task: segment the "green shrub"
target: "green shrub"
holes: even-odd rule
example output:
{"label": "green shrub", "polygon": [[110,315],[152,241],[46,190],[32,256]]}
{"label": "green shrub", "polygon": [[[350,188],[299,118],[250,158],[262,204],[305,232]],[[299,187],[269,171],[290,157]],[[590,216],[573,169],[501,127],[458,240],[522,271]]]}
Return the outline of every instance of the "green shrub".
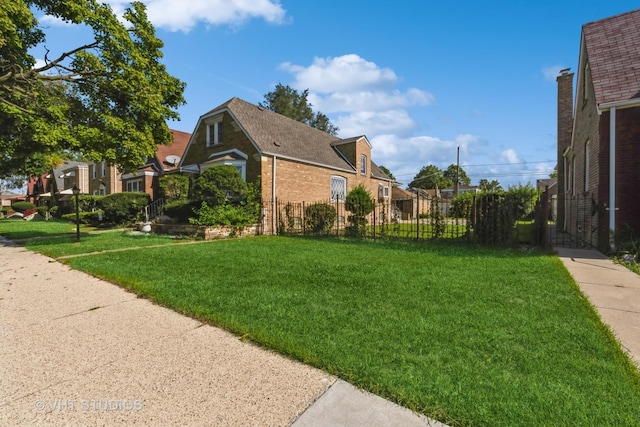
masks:
{"label": "green shrub", "polygon": [[104,222],[115,224],[128,224],[145,219],[144,218],[143,208],[150,203],[150,198],[147,193],[135,192],[127,192],[123,193],[116,193],[105,196],[100,202],[101,207],[104,213]]}
{"label": "green shrub", "polygon": [[171,174],[160,177],[159,184],[160,191],[167,202],[185,200],[188,198],[189,182],[189,178],[187,175]]}
{"label": "green shrub", "polygon": [[36,205],[30,202],[22,201],[12,202],[12,209],[18,212],[23,212],[30,209],[34,209]]}
{"label": "green shrub", "polygon": [[324,203],[314,203],[305,208],[305,230],[314,234],[329,234],[331,231],[337,217],[337,212],[334,206]]}
{"label": "green shrub", "polygon": [[248,225],[255,222],[255,217],[250,214],[244,206],[238,205],[233,205],[227,202],[216,206],[209,206],[203,201],[200,208],[194,209],[195,214],[195,218],[189,218],[189,222],[195,225],[210,226],[227,226],[240,227]]}
{"label": "green shrub", "polygon": [[49,209],[49,213],[56,218],[59,212],[59,206],[54,206]]}
{"label": "green shrub", "polygon": [[507,244],[512,242],[514,231],[515,218],[514,215],[515,211],[512,205],[508,200],[505,194],[495,193],[482,193],[477,196],[476,221],[474,225],[474,237],[478,243],[487,244]]}
{"label": "green shrub", "polygon": [[453,198],[451,208],[449,212],[450,216],[457,218],[468,218],[473,207],[474,200],[476,196],[471,192],[466,192],[458,195]]}
{"label": "green shrub", "polygon": [[359,184],[350,191],[347,195],[345,203],[345,209],[352,213],[347,218],[349,224],[345,229],[346,235],[356,237],[363,236],[366,234],[367,226],[367,221],[366,216],[375,208],[375,203],[368,190],[361,184]]}
{"label": "green shrub", "polygon": [[[85,224],[96,225],[100,223],[100,216],[104,214],[100,209],[95,211],[87,212],[80,212],[79,217],[80,223]],[[64,214],[61,218],[70,222],[75,223],[76,221],[76,213],[69,213],[68,214]]]}
{"label": "green shrub", "polygon": [[[107,196],[82,195],[78,195],[78,200],[79,208],[81,212],[90,212],[101,208],[102,204],[102,200]],[[72,212],[75,212],[76,197],[72,197],[69,202],[70,207]]]}
{"label": "green shrub", "polygon": [[48,206],[41,206],[37,207],[38,214],[39,214],[44,217],[46,217],[49,210]]}
{"label": "green shrub", "polygon": [[193,189],[193,195],[192,199],[196,201],[205,201],[211,206],[219,205],[223,204],[227,201],[238,201],[244,196],[247,186],[241,175],[235,167],[228,165],[221,165],[212,167],[203,172],[196,180]]}
{"label": "green shrub", "polygon": [[177,223],[189,223],[190,218],[194,217],[194,210],[199,204],[186,200],[176,200],[168,203],[164,205],[163,210],[163,215],[167,216]]}
{"label": "green shrub", "polygon": [[525,186],[519,184],[516,186],[509,187],[505,194],[506,200],[513,210],[513,214],[516,220],[526,220],[531,219],[534,211],[536,202],[539,196],[538,190],[529,183]]}

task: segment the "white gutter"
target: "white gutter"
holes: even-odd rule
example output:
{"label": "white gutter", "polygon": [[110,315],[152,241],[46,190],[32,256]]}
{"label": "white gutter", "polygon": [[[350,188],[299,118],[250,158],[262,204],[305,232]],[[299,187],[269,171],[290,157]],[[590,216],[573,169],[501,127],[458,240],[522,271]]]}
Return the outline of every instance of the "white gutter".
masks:
{"label": "white gutter", "polygon": [[615,108],[619,109],[636,107],[640,106],[640,98],[634,98],[630,99],[603,103],[597,105],[597,109],[599,116],[603,112]]}
{"label": "white gutter", "polygon": [[616,201],[615,191],[616,189],[616,173],[615,175],[616,163],[615,159],[616,151],[616,106],[610,106],[610,150],[609,154],[610,158],[609,177],[609,216],[610,242],[613,246],[613,236],[616,230],[615,225]]}
{"label": "white gutter", "polygon": [[273,154],[272,167],[272,234],[276,234],[276,190],[277,190],[276,185],[276,174],[277,156]]}

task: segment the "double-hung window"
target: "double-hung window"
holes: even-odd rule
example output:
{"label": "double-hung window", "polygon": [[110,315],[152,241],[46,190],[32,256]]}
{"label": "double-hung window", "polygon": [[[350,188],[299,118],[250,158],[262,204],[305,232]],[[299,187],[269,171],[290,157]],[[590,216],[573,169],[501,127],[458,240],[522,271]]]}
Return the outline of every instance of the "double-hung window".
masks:
{"label": "double-hung window", "polygon": [[213,123],[208,124],[206,128],[206,142],[207,146],[212,146],[222,144],[223,140],[223,130],[222,121],[218,121]]}
{"label": "double-hung window", "polygon": [[367,171],[367,156],[363,154],[360,157],[360,172],[362,175],[366,175]]}
{"label": "double-hung window", "polygon": [[330,195],[331,201],[337,201],[335,200],[344,201],[346,198],[346,178],[339,176],[332,176],[330,183]]}

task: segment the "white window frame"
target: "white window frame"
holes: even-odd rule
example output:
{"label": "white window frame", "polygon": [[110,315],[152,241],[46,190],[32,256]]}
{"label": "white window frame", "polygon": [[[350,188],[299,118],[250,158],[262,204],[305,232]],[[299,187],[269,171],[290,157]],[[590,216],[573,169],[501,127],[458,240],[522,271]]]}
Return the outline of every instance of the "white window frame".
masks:
{"label": "white window frame", "polygon": [[103,196],[107,195],[106,194],[106,188],[105,184],[101,183],[99,187],[98,194],[98,195]]}
{"label": "white window frame", "polygon": [[206,146],[209,147],[219,145],[221,145],[223,141],[222,140],[224,137],[222,131],[222,120],[220,120],[213,122],[206,123]]}
{"label": "white window frame", "polygon": [[366,175],[367,171],[367,157],[365,154],[361,154],[360,159],[360,172],[362,175]]}
{"label": "white window frame", "polygon": [[[347,185],[347,181],[345,177],[339,176],[333,175],[335,176],[331,176],[330,183],[330,200],[335,201],[336,199],[340,201],[345,201],[346,199]],[[341,186],[343,188],[337,188]]]}
{"label": "white window frame", "polygon": [[129,179],[126,183],[126,192],[144,192],[144,185],[143,181],[144,181],[141,177],[140,179],[130,180]]}
{"label": "white window frame", "polygon": [[101,164],[101,177],[105,177],[106,173],[106,165],[104,161]]}
{"label": "white window frame", "polygon": [[92,175],[93,179],[97,178],[97,166],[98,165],[94,164],[92,166]]}

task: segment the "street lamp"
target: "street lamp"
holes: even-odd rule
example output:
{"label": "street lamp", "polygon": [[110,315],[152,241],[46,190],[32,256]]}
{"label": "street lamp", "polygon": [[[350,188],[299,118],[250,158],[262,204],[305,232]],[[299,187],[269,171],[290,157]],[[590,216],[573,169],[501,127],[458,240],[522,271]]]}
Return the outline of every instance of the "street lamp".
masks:
{"label": "street lamp", "polygon": [[75,195],[76,213],[76,239],[78,243],[80,240],[80,228],[79,207],[79,198],[80,190],[77,186],[76,184],[72,189],[73,194]]}

